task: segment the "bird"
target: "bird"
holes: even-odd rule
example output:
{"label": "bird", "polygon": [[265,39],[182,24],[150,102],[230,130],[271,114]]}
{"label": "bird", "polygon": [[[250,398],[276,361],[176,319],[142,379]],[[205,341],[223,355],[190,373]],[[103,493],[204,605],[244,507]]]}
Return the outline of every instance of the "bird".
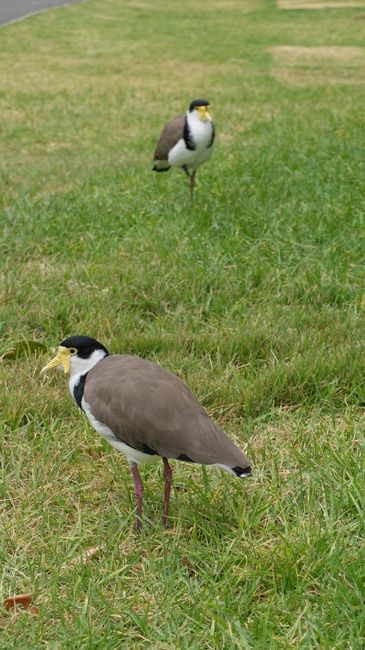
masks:
{"label": "bird", "polygon": [[62,340],[56,355],[40,372],[43,373],[59,365],[69,377],[69,388],[72,396],[95,430],[100,434],[115,448],[126,456],[131,468],[137,505],[136,514],[136,531],[141,532],[142,514],[143,485],[138,468],[139,464],[149,463],[163,458],[164,498],[162,524],[167,527],[172,474],[169,459],[205,465],[217,465],[236,477],[243,478],[251,476],[251,465],[244,453],[210,417],[193,394],[179,377],[157,364],[137,356],[125,354],[110,354],[104,345],[89,336],[75,335]]}
{"label": "bird", "polygon": [[199,99],[192,101],[186,113],[175,117],[165,125],[159,138],[153,157],[153,171],[160,172],[166,172],[173,166],[182,169],[189,178],[190,194],[190,203],[193,204],[196,171],[198,167],[209,159],[213,153],[215,137],[215,128],[208,108],[210,104],[207,100]]}

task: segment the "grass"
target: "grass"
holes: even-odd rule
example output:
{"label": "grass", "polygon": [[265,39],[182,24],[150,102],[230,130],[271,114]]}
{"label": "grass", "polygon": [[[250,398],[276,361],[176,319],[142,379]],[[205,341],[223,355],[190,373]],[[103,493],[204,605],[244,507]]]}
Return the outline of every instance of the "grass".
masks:
{"label": "grass", "polygon": [[[1,614],[1,648],[208,648],[363,648],[365,640],[364,569],[364,206],[363,50],[365,23],[360,8],[284,11],[268,0],[167,4],[161,1],[105,0],[66,7],[2,29],[1,88],[2,270],[1,350],[6,353],[19,340],[36,340],[48,346],[49,352],[4,359],[0,369],[4,395],[1,425],[1,537],[0,556],[2,600],[14,593],[31,592],[40,613]],[[217,470],[176,464],[170,530],[161,529],[162,480],[160,467],[145,467],[145,525],[140,539],[133,534],[134,502],[131,477],[125,460],[93,432],[72,403],[62,375],[40,378],[39,371],[63,337],[76,332],[96,336],[110,348],[153,359],[180,375],[253,461],[254,477],[242,483]],[[187,180],[175,170],[158,176],[149,172],[149,161],[162,124],[198,96],[210,98],[219,141],[213,159],[199,171],[195,209],[189,210]],[[86,564],[80,558],[89,547],[101,547]]]}

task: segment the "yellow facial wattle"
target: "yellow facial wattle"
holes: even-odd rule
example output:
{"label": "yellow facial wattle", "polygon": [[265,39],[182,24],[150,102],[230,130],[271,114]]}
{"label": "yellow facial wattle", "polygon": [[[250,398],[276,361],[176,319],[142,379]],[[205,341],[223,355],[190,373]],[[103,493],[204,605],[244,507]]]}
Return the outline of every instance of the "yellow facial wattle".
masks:
{"label": "yellow facial wattle", "polygon": [[42,367],[41,373],[45,372],[50,369],[62,365],[63,367],[65,375],[70,371],[70,360],[71,352],[70,348],[62,347],[64,346],[59,346],[57,355],[43,368]]}
{"label": "yellow facial wattle", "polygon": [[207,120],[212,121],[212,118],[208,110],[208,107],[206,106],[198,106],[197,108],[199,119],[203,121],[203,120]]}

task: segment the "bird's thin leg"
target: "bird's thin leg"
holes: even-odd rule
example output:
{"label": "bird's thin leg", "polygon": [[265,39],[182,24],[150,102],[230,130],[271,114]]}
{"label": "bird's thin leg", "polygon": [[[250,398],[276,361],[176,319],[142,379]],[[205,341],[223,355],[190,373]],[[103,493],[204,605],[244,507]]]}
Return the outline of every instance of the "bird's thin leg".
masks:
{"label": "bird's thin leg", "polygon": [[133,477],[135,489],[135,493],[137,501],[137,507],[136,528],[138,533],[142,532],[141,531],[142,521],[141,516],[142,518],[142,506],[143,490],[144,490],[142,481],[139,474],[138,467],[136,463],[132,462],[131,465],[131,469]]}
{"label": "bird's thin leg", "polygon": [[172,471],[167,458],[163,457],[164,469],[164,504],[162,522],[165,527],[167,527],[167,523],[169,503],[171,487],[172,475]]}
{"label": "bird's thin leg", "polygon": [[193,205],[193,197],[194,193],[195,181],[196,170],[194,170],[191,175],[190,178],[190,201],[192,207]]}
{"label": "bird's thin leg", "polygon": [[190,178],[191,178],[191,176],[188,169],[187,165],[183,165],[182,168],[186,175]]}

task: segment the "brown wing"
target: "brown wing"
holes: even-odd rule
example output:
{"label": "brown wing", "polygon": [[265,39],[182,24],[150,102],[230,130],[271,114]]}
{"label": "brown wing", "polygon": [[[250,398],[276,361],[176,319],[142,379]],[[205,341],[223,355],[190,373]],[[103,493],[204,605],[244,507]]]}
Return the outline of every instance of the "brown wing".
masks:
{"label": "brown wing", "polygon": [[214,423],[194,396],[179,378],[156,364],[136,357],[125,355],[113,355],[107,357],[88,373],[85,384],[84,396],[95,418],[110,428],[116,437],[133,448],[166,457],[206,464],[220,463],[232,467],[249,467],[249,461],[231,439]]}
{"label": "brown wing", "polygon": [[169,152],[183,136],[185,121],[185,114],[176,117],[166,124],[162,131],[154,153],[153,161],[167,161]]}

